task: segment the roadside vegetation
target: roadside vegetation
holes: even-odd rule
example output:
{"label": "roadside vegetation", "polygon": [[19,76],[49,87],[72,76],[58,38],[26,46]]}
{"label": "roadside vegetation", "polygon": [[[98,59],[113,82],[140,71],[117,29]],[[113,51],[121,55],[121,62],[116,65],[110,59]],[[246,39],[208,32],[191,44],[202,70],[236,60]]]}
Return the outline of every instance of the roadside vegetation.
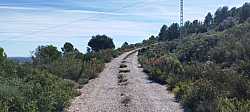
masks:
{"label": "roadside vegetation", "polygon": [[[210,12],[205,18],[205,21],[201,22],[197,20],[191,22],[187,21],[183,27],[180,27],[175,23],[168,27],[165,24],[157,37],[152,36],[149,40],[144,40],[145,47],[139,51],[139,60],[143,67],[145,72],[148,73],[150,79],[159,83],[168,85],[168,89],[175,93],[176,97],[187,109],[187,111],[194,112],[250,112],[250,106],[250,50],[250,3],[246,3],[242,7],[229,9],[226,7],[219,8],[213,16]],[[180,31],[184,32],[184,38],[179,38]]]}
{"label": "roadside vegetation", "polygon": [[87,49],[87,53],[83,54],[69,42],[66,42],[60,50],[56,47],[52,45],[38,46],[32,54],[32,62],[28,63],[19,63],[15,61],[8,59],[6,53],[5,55],[4,49],[0,48],[0,112],[60,112],[70,105],[70,99],[76,96],[81,94],[76,90],[84,84],[88,83],[89,80],[97,77],[99,72],[101,72],[105,66],[105,62],[106,63],[112,60],[111,59],[116,57],[123,52],[133,48],[128,43],[121,48],[117,50],[114,49],[115,47],[112,39],[104,35],[93,36],[89,43],[89,48]]}

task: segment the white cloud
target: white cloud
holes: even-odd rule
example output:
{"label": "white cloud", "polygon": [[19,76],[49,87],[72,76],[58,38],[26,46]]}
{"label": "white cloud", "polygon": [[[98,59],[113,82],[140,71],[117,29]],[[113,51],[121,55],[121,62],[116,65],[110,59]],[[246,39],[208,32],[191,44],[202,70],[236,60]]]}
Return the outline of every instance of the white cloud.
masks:
{"label": "white cloud", "polygon": [[10,6],[6,5],[7,6],[0,6],[0,10],[3,9],[16,10],[37,10],[37,8],[25,7],[14,6]]}

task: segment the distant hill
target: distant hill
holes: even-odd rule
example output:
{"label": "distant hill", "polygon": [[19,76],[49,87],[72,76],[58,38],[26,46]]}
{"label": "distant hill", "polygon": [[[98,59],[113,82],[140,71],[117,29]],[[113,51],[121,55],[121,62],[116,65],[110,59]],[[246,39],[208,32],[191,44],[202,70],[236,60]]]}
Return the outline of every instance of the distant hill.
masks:
{"label": "distant hill", "polygon": [[32,62],[32,58],[30,57],[9,57],[9,59],[19,63]]}

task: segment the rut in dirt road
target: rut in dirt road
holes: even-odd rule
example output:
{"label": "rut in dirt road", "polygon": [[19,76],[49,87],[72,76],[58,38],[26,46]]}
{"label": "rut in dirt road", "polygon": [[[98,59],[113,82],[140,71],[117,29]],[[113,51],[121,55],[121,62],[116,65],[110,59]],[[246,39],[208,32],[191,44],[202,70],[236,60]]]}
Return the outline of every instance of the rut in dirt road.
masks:
{"label": "rut in dirt road", "polygon": [[79,97],[75,98],[68,110],[70,112],[183,112],[183,110],[179,103],[175,102],[174,95],[166,91],[166,87],[162,85],[156,84],[158,83],[153,83],[147,79],[147,75],[142,72],[142,68],[139,68],[138,58],[137,56],[137,52],[133,53],[134,52],[127,52],[117,58],[113,59],[110,63],[106,64],[106,67],[102,73],[100,73],[99,77],[91,81],[87,84],[80,90],[82,94]]}

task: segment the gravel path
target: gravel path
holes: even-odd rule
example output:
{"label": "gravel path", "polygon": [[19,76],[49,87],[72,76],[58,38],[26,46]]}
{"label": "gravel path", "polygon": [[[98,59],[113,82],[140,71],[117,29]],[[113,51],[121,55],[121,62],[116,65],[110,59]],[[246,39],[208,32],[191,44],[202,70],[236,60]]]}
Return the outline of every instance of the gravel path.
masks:
{"label": "gravel path", "polygon": [[[106,67],[102,73],[100,73],[99,77],[93,80],[92,80],[81,89],[81,96],[75,98],[67,111],[72,112],[182,112],[184,111],[180,105],[176,101],[175,103],[174,95],[166,91],[166,87],[162,85],[156,84],[158,83],[153,83],[147,79],[147,75],[142,72],[142,68],[139,68],[137,53],[133,53],[129,52],[125,53],[119,57],[114,59],[110,63],[106,64]],[[122,63],[128,67],[119,68]],[[128,54],[132,54],[125,59],[124,59]]]}

